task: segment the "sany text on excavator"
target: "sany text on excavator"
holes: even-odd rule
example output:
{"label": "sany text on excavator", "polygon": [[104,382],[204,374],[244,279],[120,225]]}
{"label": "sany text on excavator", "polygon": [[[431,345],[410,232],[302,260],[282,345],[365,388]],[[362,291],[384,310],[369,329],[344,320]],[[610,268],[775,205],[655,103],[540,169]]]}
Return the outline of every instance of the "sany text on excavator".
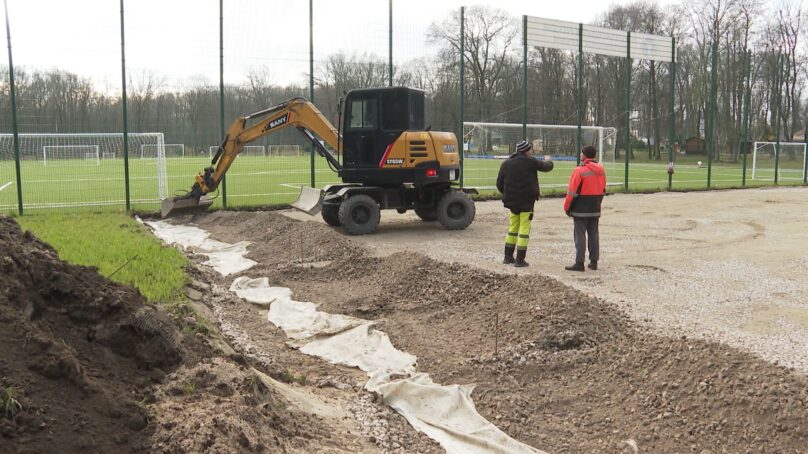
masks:
{"label": "sany text on excavator", "polygon": [[328,185],[322,189],[302,188],[300,196],[291,206],[311,214],[321,213],[328,225],[341,226],[350,234],[366,234],[374,232],[379,222],[381,209],[396,209],[400,214],[412,209],[424,221],[437,221],[449,230],[465,229],[475,218],[475,205],[468,195],[476,190],[459,188],[460,170],[458,141],[453,133],[432,131],[424,127],[424,94],[422,90],[404,87],[373,88],[349,91],[341,104],[342,131],[337,130],[313,104],[302,98],[294,98],[270,108],[236,119],[229,127],[223,142],[208,168],[198,176],[190,192],[186,196],[164,199],[162,209],[163,217],[190,210],[207,209],[213,201],[206,194],[216,190],[223,177],[246,144],[290,126],[296,127],[339,176],[343,183]]}

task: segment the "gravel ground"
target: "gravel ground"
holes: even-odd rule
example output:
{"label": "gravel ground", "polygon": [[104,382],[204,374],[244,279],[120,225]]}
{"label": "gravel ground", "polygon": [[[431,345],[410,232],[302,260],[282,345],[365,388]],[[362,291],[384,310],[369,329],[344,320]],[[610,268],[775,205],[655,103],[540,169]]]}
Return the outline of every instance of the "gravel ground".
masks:
{"label": "gravel ground", "polygon": [[[386,210],[377,234],[353,238],[381,257],[400,251],[418,251],[440,261],[461,263],[501,273],[542,274],[618,305],[634,320],[660,334],[693,337],[722,342],[752,352],[769,361],[808,373],[808,229],[808,188],[772,188],[743,190],[637,195],[612,194],[603,201],[604,214],[601,220],[601,265],[597,272],[571,273],[562,269],[573,260],[572,222],[563,215],[562,199],[543,199],[537,204],[528,257],[530,268],[518,270],[500,264],[507,214],[499,201],[477,203],[477,219],[466,231],[445,232],[435,223],[421,222],[412,212],[402,215]],[[289,210],[283,214],[297,219],[312,220],[307,215]]]}

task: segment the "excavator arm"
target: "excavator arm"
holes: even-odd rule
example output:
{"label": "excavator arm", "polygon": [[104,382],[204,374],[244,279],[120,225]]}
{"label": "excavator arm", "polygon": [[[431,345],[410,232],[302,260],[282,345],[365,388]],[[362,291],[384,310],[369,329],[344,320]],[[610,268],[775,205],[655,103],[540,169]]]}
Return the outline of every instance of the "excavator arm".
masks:
{"label": "excavator arm", "polygon": [[303,98],[297,97],[261,111],[237,118],[229,127],[222,143],[213,158],[210,166],[197,176],[191,189],[186,195],[163,200],[161,213],[163,218],[183,212],[202,210],[207,209],[214,201],[205,195],[215,191],[236,158],[241,152],[244,146],[258,139],[290,126],[296,127],[313,146],[315,151],[327,160],[332,170],[339,173],[342,167],[338,160],[329,152],[320,139],[333,148],[340,149],[340,136],[337,130],[314,105]]}

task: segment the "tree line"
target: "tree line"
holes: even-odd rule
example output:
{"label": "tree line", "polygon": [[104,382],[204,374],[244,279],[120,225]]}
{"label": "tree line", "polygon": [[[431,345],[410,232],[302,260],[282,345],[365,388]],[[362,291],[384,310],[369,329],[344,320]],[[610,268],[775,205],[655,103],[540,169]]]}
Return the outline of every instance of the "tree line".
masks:
{"label": "tree line", "polygon": [[[675,140],[709,136],[716,146],[715,159],[737,160],[743,137],[745,105],[749,106],[750,140],[801,140],[808,115],[802,99],[806,79],[805,30],[801,23],[807,12],[796,0],[780,2],[776,14],[769,14],[763,0],[688,0],[666,8],[644,1],[607,8],[593,24],[614,29],[676,37],[677,61],[674,102]],[[521,18],[487,6],[466,7],[464,30],[464,121],[523,122],[523,85],[528,85],[527,123],[574,124],[577,118],[577,53],[541,48],[528,49],[526,82],[523,69]],[[631,130],[632,140],[644,141],[649,158],[663,158],[660,147],[670,135],[670,64],[635,59],[631,64],[631,115],[625,107],[626,59],[586,54],[584,58],[584,123]],[[120,94],[102,91],[88,78],[60,70],[36,71],[15,67],[20,132],[121,132],[122,108]],[[169,89],[165,78],[148,70],[128,73],[127,122],[130,132],[166,132],[166,142],[202,147],[221,141],[219,86],[201,79],[189,81],[183,89]],[[424,89],[427,95],[427,122],[433,129],[456,131],[460,120],[460,16],[456,12],[430,26],[427,39],[440,50],[437,54],[395,64],[392,83]],[[340,96],[349,89],[388,85],[387,56],[339,52],[316,63],[314,78],[314,102],[327,117],[336,123]],[[275,84],[269,67],[246,74],[246,83],[225,85],[225,122],[296,96],[309,97],[308,79],[296,84]],[[0,93],[0,126],[3,132],[12,132],[7,67]],[[708,115],[711,95],[715,100],[714,123]],[[618,138],[618,148],[625,148],[622,132]],[[277,140],[296,140],[284,135]]]}

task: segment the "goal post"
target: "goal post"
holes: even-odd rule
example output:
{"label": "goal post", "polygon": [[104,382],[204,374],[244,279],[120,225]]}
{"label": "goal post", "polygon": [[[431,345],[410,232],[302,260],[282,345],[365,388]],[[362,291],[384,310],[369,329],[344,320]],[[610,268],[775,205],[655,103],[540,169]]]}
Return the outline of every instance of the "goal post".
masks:
{"label": "goal post", "polygon": [[[129,155],[128,170],[131,183],[130,202],[137,207],[156,207],[169,194],[165,160],[165,143],[163,133],[129,133],[125,136],[121,133],[19,133],[18,137],[19,157],[22,167],[38,166],[36,190],[23,201],[24,208],[43,209],[96,206],[124,206],[126,200],[124,188],[126,183],[124,156]],[[0,134],[0,150],[14,149],[14,134]],[[70,182],[70,190],[65,190],[64,182],[68,178]],[[153,159],[136,159],[144,153]]]}
{"label": "goal post", "polygon": [[298,157],[302,155],[302,151],[300,145],[269,145],[269,157],[280,157],[285,156],[294,157]]}
{"label": "goal post", "polygon": [[[577,160],[580,150],[576,150],[577,125],[526,124],[526,138],[523,132],[523,124],[515,123],[465,122],[463,126],[463,146],[464,156],[470,158],[505,158],[514,152],[515,144],[524,139],[532,143],[535,155],[550,155],[555,160]],[[581,126],[582,138],[581,146],[593,146],[597,149],[599,162],[614,163],[617,131],[615,127],[593,126]]]}
{"label": "goal post", "polygon": [[61,165],[69,166],[86,165],[100,165],[99,153],[100,145],[82,144],[76,145],[42,145],[42,160],[43,166],[47,166],[50,159],[52,166],[56,161]]}
{"label": "goal post", "polygon": [[753,180],[774,180],[775,171],[779,180],[804,180],[806,165],[806,144],[802,142],[776,142],[756,141],[753,146],[752,169],[751,175]]}
{"label": "goal post", "polygon": [[166,157],[185,157],[185,144],[141,144],[140,149],[140,159],[154,159],[159,155],[161,150],[163,155]]}

